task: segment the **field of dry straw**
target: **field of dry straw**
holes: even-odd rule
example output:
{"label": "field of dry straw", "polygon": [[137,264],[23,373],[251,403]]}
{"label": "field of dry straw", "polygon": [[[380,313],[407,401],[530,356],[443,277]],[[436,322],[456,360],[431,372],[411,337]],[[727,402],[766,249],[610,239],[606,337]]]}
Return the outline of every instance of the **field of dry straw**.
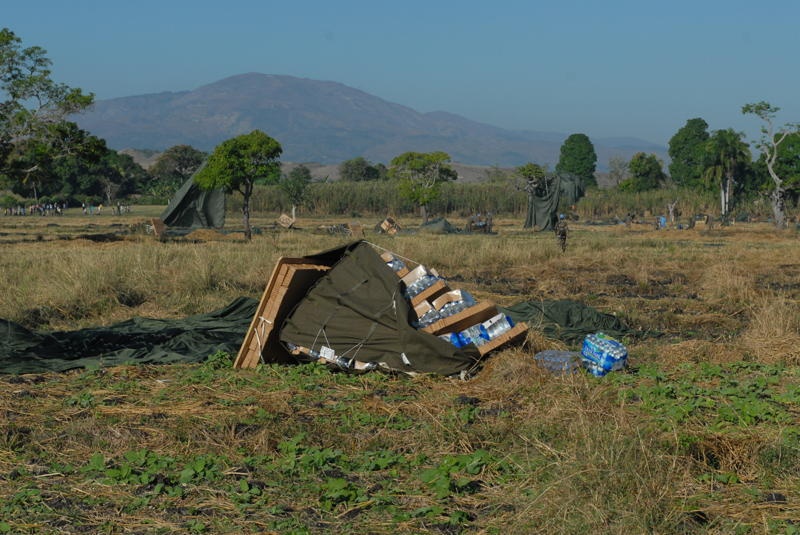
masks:
{"label": "field of dry straw", "polygon": [[[515,220],[496,221],[496,235],[377,235],[370,230],[378,221],[363,221],[367,241],[434,268],[455,286],[504,306],[527,300],[572,299],[620,317],[635,333],[625,340],[631,368],[598,379],[584,374],[557,378],[535,367],[532,356],[540,349],[571,348],[532,326],[524,344],[493,353],[475,378],[467,382],[435,377],[349,376],[305,365],[234,371],[220,354],[203,365],[127,366],[31,376],[0,375],[0,532],[51,533],[800,533],[800,254],[797,230],[777,232],[767,224],[735,224],[728,227],[655,230],[650,226],[572,224],[567,249],[562,255],[552,234],[528,232]],[[346,221],[300,220],[298,230],[272,229],[273,217],[253,221],[262,230],[247,244],[239,234],[201,233],[159,242],[141,224],[158,209],[123,215],[0,218],[0,316],[34,330],[68,330],[115,323],[135,316],[178,318],[219,308],[241,295],[259,298],[277,258],[319,252],[353,238],[317,231],[319,225]],[[407,219],[400,224],[412,230],[419,222]]]}

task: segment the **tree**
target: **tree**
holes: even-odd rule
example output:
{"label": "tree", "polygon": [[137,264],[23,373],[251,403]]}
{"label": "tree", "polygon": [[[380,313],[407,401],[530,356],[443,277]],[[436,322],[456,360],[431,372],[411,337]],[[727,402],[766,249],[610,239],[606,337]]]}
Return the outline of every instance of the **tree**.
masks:
{"label": "tree", "polygon": [[647,154],[640,152],[634,155],[629,164],[629,170],[631,177],[619,184],[619,189],[623,191],[641,192],[658,188],[665,180],[666,176],[662,169],[662,164],[654,154]]}
{"label": "tree", "polygon": [[555,168],[556,172],[571,174],[581,178],[586,186],[598,186],[595,175],[597,158],[594,146],[587,135],[581,133],[577,133],[569,136],[561,146],[559,161]]}
{"label": "tree", "polygon": [[609,178],[614,186],[617,186],[629,177],[629,162],[624,158],[620,156],[614,156],[609,159]]}
{"label": "tree", "polygon": [[273,175],[280,166],[279,158],[282,153],[281,145],[262,131],[255,130],[250,133],[238,136],[225,141],[218,145],[209,157],[206,165],[195,174],[195,182],[203,189],[210,190],[221,187],[227,192],[238,191],[243,197],[242,212],[245,238],[251,241],[252,233],[250,222],[250,200],[256,180]]}
{"label": "tree", "polygon": [[358,157],[342,162],[339,166],[339,172],[341,180],[355,181],[378,180],[382,180],[386,178],[386,167],[379,163],[374,165],[362,157]]}
{"label": "tree", "polygon": [[399,191],[402,196],[419,207],[421,216],[424,224],[428,222],[427,205],[437,198],[440,193],[441,183],[457,179],[457,173],[449,166],[450,156],[444,152],[438,151],[430,153],[407,152],[396,157],[391,161],[390,176],[398,180]]}
{"label": "tree", "polygon": [[707,141],[705,150],[706,154],[703,177],[709,182],[720,187],[721,214],[723,218],[728,215],[736,181],[744,174],[751,159],[748,145],[742,140],[743,134],[730,129],[715,131]]}
{"label": "tree", "polygon": [[305,166],[301,164],[294,168],[287,174],[282,176],[278,185],[287,196],[292,204],[291,215],[293,221],[296,217],[296,206],[301,204],[305,199],[308,185],[312,182],[312,176],[310,170]]}
{"label": "tree", "polygon": [[680,128],[670,140],[668,151],[671,161],[669,165],[669,173],[673,181],[680,186],[693,187],[700,187],[703,183],[704,162],[706,143],[710,137],[707,130],[708,124],[701,118],[688,119],[684,127]]}
{"label": "tree", "polygon": [[177,145],[169,148],[160,155],[149,171],[155,180],[154,193],[160,196],[169,198],[197,171],[206,159],[207,154],[188,145]]}
{"label": "tree", "polygon": [[788,135],[784,141],[780,145],[778,151],[778,156],[775,162],[775,171],[784,181],[784,186],[786,187],[787,197],[791,196],[797,205],[797,198],[800,193],[800,132],[796,132]]}
{"label": "tree", "polygon": [[[52,62],[46,57],[46,50],[36,46],[22,48],[20,38],[6,27],[0,30],[0,92],[5,100],[0,103],[0,174],[12,175],[19,180],[27,179],[39,173],[40,168],[70,151],[72,138],[62,136],[67,117],[84,110],[93,103],[93,94],[83,95],[82,90],[53,82],[49,68]],[[13,159],[15,150],[19,154],[25,152],[38,155],[36,159],[29,159],[27,168],[19,168],[20,158],[15,159],[13,169],[9,169],[9,158]],[[36,151],[31,151],[32,146],[36,146]]]}
{"label": "tree", "polygon": [[756,142],[756,147],[760,150],[769,175],[773,182],[773,187],[770,197],[776,228],[781,229],[786,227],[785,207],[787,192],[785,181],[778,173],[776,168],[781,144],[786,140],[789,135],[800,132],[800,125],[789,123],[775,130],[774,120],[780,108],[763,101],[759,102],[747,104],[742,107],[742,113],[755,115],[761,119],[764,123],[761,128],[762,137]]}

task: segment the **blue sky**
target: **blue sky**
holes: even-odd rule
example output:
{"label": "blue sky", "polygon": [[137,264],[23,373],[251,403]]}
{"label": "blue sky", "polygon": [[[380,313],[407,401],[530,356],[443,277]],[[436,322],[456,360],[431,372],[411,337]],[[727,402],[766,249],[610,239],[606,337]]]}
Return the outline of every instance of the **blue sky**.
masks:
{"label": "blue sky", "polygon": [[85,0],[0,0],[0,27],[9,27],[27,46],[42,46],[53,62],[53,79],[95,93],[97,99],[193,89],[232,75],[254,72],[336,81],[421,112],[445,111],[504,128],[569,133],[582,132],[593,138],[631,136],[666,146],[670,137],[691,118],[703,117],[711,129],[734,128],[747,134],[749,141],[758,135],[759,121],[740,113],[742,104],[765,100],[781,108],[778,123],[800,122],[800,61],[800,3],[796,0],[676,0],[655,2],[647,0],[407,1],[393,2],[344,0],[326,1]]}

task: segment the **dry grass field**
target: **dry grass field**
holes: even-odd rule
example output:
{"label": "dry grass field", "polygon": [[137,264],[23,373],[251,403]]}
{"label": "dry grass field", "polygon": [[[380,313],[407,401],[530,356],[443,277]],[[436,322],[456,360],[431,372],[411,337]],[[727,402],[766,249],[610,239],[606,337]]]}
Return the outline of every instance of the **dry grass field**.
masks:
{"label": "dry grass field", "polygon": [[[543,349],[575,348],[547,337],[533,324],[523,345],[491,353],[480,373],[468,381],[437,377],[406,377],[375,373],[353,376],[312,365],[264,366],[256,370],[232,370],[229,355],[215,355],[203,364],[98,368],[55,374],[0,376],[0,533],[776,533],[800,533],[800,237],[795,229],[779,232],[764,222],[687,230],[572,223],[566,253],[559,252],[553,234],[524,231],[517,220],[496,220],[496,235],[374,234],[376,220],[363,220],[366,240],[438,270],[452,285],[504,306],[527,300],[572,299],[620,317],[635,333],[624,341],[629,351],[629,369],[599,379],[582,373],[559,378],[535,367],[532,355]],[[124,216],[0,217],[0,316],[34,330],[67,330],[110,324],[136,316],[178,318],[220,308],[241,295],[259,298],[277,258],[319,252],[353,238],[321,231],[318,227],[348,220],[300,220],[296,230],[275,229],[274,214],[254,219],[261,231],[247,244],[240,233],[201,232],[158,241],[144,223],[161,210],[139,206]],[[419,221],[400,220],[411,231]]]}

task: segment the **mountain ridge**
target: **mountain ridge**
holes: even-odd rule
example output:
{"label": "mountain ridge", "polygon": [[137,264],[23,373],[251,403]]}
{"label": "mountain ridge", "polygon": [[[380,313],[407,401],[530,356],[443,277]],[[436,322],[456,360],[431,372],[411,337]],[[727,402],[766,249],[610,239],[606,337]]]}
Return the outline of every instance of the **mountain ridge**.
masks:
{"label": "mountain ridge", "polygon": [[[374,162],[388,163],[393,157],[408,151],[428,152],[438,150],[446,151],[453,160],[469,165],[514,167],[530,161],[552,168],[557,164],[561,144],[568,134],[527,130],[508,130],[444,111],[420,112],[334,81],[323,81],[284,75],[245,73],[224,78],[188,91],[168,91],[96,101],[92,108],[74,119],[81,127],[106,140],[109,147],[119,150],[131,148],[161,150],[180,144],[190,145],[200,150],[210,151],[222,141],[258,128],[281,142],[286,160],[332,164],[360,156]],[[663,158],[667,157],[665,148],[637,138],[592,138],[598,157],[598,168],[603,169],[611,156],[631,157],[635,152],[652,152]]]}

